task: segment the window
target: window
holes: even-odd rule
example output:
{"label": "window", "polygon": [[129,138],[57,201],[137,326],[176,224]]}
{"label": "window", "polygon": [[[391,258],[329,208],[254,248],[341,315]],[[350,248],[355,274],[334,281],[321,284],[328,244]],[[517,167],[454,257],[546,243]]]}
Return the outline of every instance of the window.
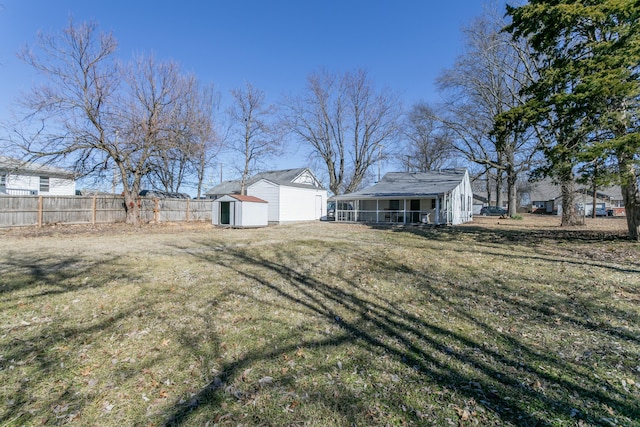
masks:
{"label": "window", "polygon": [[49,192],[50,187],[49,182],[49,177],[44,176],[40,176],[40,192]]}
{"label": "window", "polygon": [[5,189],[6,191],[6,176],[5,174],[1,174],[0,177],[0,190],[4,191]]}
{"label": "window", "polygon": [[541,208],[545,208],[546,204],[546,202],[542,201],[534,201],[532,204],[533,208],[537,208],[539,209]]}
{"label": "window", "polygon": [[389,203],[389,209],[392,210],[400,210],[400,201],[398,200],[390,200]]}

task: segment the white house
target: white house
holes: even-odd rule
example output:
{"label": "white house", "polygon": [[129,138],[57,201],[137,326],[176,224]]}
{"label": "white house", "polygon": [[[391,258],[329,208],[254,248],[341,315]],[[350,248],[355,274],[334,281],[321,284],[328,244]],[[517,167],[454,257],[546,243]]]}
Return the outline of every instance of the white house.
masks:
{"label": "white house", "polygon": [[472,220],[473,212],[473,196],[468,171],[460,168],[416,173],[408,172],[393,172],[385,174],[379,182],[372,186],[359,191],[334,197],[336,207],[335,220],[345,222],[396,223],[406,224],[410,223],[441,224],[461,224]]}
{"label": "white house", "polygon": [[[308,168],[298,168],[286,170],[263,172],[256,175],[249,180],[246,187],[246,194],[264,200],[268,202],[268,222],[275,224],[317,220],[326,214],[327,192],[322,185]],[[221,198],[224,194],[240,194],[240,181],[226,181],[208,191],[206,195],[211,198]]]}
{"label": "white house", "polygon": [[242,228],[259,227],[266,227],[268,224],[268,202],[253,196],[249,196],[236,194],[229,194],[216,199],[213,204],[212,217],[212,221],[214,225],[227,226]]}
{"label": "white house", "polygon": [[73,173],[60,168],[23,161],[3,156],[0,156],[0,193],[11,195],[75,195],[75,178]]}

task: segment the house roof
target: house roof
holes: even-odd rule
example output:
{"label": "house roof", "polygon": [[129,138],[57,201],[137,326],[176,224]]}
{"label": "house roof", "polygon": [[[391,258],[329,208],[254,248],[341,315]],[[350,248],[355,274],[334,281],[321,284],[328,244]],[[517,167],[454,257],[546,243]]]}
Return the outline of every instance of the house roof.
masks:
{"label": "house roof", "polygon": [[264,200],[254,196],[250,196],[237,194],[229,194],[229,197],[231,197],[239,201],[244,202],[264,203],[268,203],[268,202]]}
{"label": "house roof", "polygon": [[226,194],[239,193],[241,189],[241,180],[230,180],[228,181],[224,181],[219,184],[208,190],[205,194],[210,195],[222,195]]}
{"label": "house roof", "polygon": [[307,168],[295,168],[297,169],[292,169],[272,171],[263,172],[259,173],[254,176],[249,180],[249,184],[259,181],[261,179],[266,179],[277,184],[283,185],[287,185],[292,183],[295,179],[307,170]]}
{"label": "house roof", "polygon": [[[247,187],[261,180],[266,180],[274,183],[278,185],[283,185],[302,188],[318,188],[317,186],[305,183],[299,183],[293,182],[307,171],[319,185],[319,183],[315,177],[308,168],[297,168],[295,169],[279,170],[262,172],[255,175],[248,180],[246,184]],[[215,186],[206,192],[207,195],[218,195],[240,193],[241,189],[241,180],[231,180],[229,181],[225,181]]]}
{"label": "house roof", "polygon": [[75,178],[74,174],[68,170],[48,165],[40,164],[28,161],[21,160],[5,156],[0,156],[0,171],[1,171],[13,174],[34,175],[43,175],[60,177],[72,179]]}
{"label": "house roof", "polygon": [[[554,184],[551,179],[547,178],[536,182],[531,183],[529,193],[531,201],[546,201],[558,199],[562,197],[560,185]],[[598,189],[597,194],[598,198],[610,200],[622,200],[622,192],[620,186],[611,186]],[[592,194],[592,190],[580,184],[575,184],[575,192],[582,194]]]}
{"label": "house roof", "polygon": [[461,183],[467,171],[461,168],[437,171],[419,172],[420,173],[408,172],[390,172],[384,175],[380,181],[372,186],[359,191],[334,197],[337,200],[345,200],[375,198],[426,197],[444,194],[451,191]]}

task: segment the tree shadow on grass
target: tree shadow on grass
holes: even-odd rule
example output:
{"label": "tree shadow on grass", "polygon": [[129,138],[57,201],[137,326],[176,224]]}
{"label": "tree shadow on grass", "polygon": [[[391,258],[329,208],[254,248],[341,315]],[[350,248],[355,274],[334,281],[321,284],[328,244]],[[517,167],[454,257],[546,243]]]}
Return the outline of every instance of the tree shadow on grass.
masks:
{"label": "tree shadow on grass", "polygon": [[[491,229],[473,226],[456,227],[426,228],[408,226],[410,227],[394,227],[392,231],[415,235],[430,241],[446,242],[464,238],[474,243],[469,246],[469,253],[480,252],[484,255],[503,258],[513,265],[513,270],[510,274],[517,279],[519,272],[517,266],[521,263],[540,262],[557,263],[559,267],[569,265],[589,270],[595,268],[608,270],[613,273],[634,274],[640,273],[640,261],[632,262],[638,258],[627,255],[623,260],[606,260],[589,258],[590,245],[594,246],[593,252],[599,251],[597,246],[606,241],[635,247],[628,237],[618,232],[607,232],[588,230],[535,230]],[[587,329],[609,334],[613,337],[629,341],[640,342],[640,337],[624,328],[595,321],[584,314],[589,311],[593,312],[605,312],[615,319],[625,318],[631,324],[640,324],[640,314],[632,311],[626,311],[611,305],[594,307],[590,311],[584,308],[599,303],[591,299],[580,297],[579,291],[568,295],[537,295],[527,300],[515,299],[511,296],[504,295],[511,303],[531,310],[546,318],[552,315],[557,319],[579,325]],[[573,255],[562,252],[558,254],[548,250],[555,245],[562,244],[569,247],[573,244],[586,244],[587,248],[583,247]],[[620,289],[640,300],[640,289],[620,283]],[[485,270],[475,269],[470,265],[461,265],[460,269],[467,269],[472,276],[480,277]],[[535,249],[529,252],[511,250],[513,243]],[[475,288],[470,291],[477,294],[487,292],[486,288]],[[555,281],[561,283],[564,279],[560,270]],[[525,283],[532,278],[523,275],[520,282]],[[554,306],[560,307],[556,312],[552,312]]]}
{"label": "tree shadow on grass", "polygon": [[46,255],[36,256],[32,254],[23,254],[11,252],[2,255],[4,259],[0,263],[0,273],[2,277],[0,284],[0,298],[7,302],[6,296],[16,291],[24,291],[29,292],[29,298],[43,297],[75,291],[82,288],[95,288],[102,287],[107,281],[112,279],[112,275],[97,275],[92,273],[98,267],[104,265],[113,266],[116,272],[118,261],[116,257],[102,259],[98,262],[94,260],[89,261],[84,257],[62,255],[53,257]]}
{"label": "tree shadow on grass", "polygon": [[[104,287],[117,277],[137,278],[114,257],[97,260],[59,254],[54,257],[44,255],[40,256],[10,252],[1,262],[0,305],[5,315],[0,336],[0,375],[5,383],[0,391],[5,395],[4,408],[0,413],[0,425],[30,425],[42,422],[64,423],[74,420],[82,410],[83,400],[78,395],[78,385],[69,369],[69,360],[75,361],[78,355],[70,354],[69,350],[74,344],[95,341],[96,337],[116,329],[120,322],[133,316],[138,308],[134,306],[112,311],[98,312],[92,317],[74,318],[67,313],[74,301],[82,305],[81,298],[84,292]],[[36,398],[46,387],[47,393]]]}
{"label": "tree shadow on grass", "polygon": [[[527,255],[527,259],[556,261],[588,267],[599,267],[627,273],[640,273],[640,260],[632,256],[628,256],[618,263],[603,260],[599,253],[599,247],[603,242],[616,243],[623,245],[633,245],[626,235],[620,232],[610,232],[595,230],[568,230],[564,229],[532,230],[524,230],[507,228],[501,229],[494,229],[468,225],[462,226],[434,227],[426,228],[418,226],[398,226],[394,227],[382,226],[372,224],[371,229],[382,229],[419,236],[431,241],[447,242],[465,239],[472,242],[475,249],[481,247],[490,248],[503,247],[508,250],[514,244],[535,249],[541,248],[536,255]],[[579,245],[581,249],[575,256],[557,255],[554,259],[546,249],[561,246],[568,249],[573,245]],[[514,255],[515,258],[524,258],[524,255]]]}
{"label": "tree shadow on grass", "polygon": [[[358,346],[372,356],[385,355],[419,374],[424,383],[452,390],[469,400],[476,401],[493,414],[491,421],[527,425],[550,425],[561,419],[567,421],[581,419],[594,423],[605,423],[603,407],[611,408],[612,414],[631,421],[640,417],[640,409],[632,394],[607,381],[589,377],[589,369],[532,347],[516,336],[499,330],[496,326],[475,318],[456,305],[459,297],[451,298],[430,279],[402,264],[386,262],[376,274],[393,276],[399,272],[408,278],[417,278],[423,293],[438,298],[440,308],[451,313],[465,325],[478,332],[477,336],[462,332],[456,324],[448,324],[438,317],[428,318],[414,314],[402,303],[388,300],[339,271],[331,271],[332,280],[321,279],[319,272],[307,271],[300,267],[297,252],[281,247],[269,256],[253,253],[249,250],[226,247],[222,253],[212,254],[201,252],[193,255],[225,267],[275,294],[282,304],[306,311],[309,315],[340,326],[341,334],[323,339],[300,341],[274,351],[272,343],[256,347],[238,360],[223,366],[219,377],[205,387],[187,404],[178,405],[167,419],[166,425],[182,425],[196,412],[220,405],[225,385],[239,377],[245,369],[260,361],[280,356],[299,347],[333,348],[348,344]],[[325,395],[325,406],[341,411],[342,418],[353,424],[363,423],[364,406],[357,410],[342,408],[330,395]],[[409,423],[421,423],[418,412],[414,410],[400,415]],[[390,401],[403,398],[395,396],[383,404],[387,407],[411,407],[410,401],[398,406]],[[220,247],[203,241],[204,246]],[[353,395],[349,399],[357,402],[357,396]]]}

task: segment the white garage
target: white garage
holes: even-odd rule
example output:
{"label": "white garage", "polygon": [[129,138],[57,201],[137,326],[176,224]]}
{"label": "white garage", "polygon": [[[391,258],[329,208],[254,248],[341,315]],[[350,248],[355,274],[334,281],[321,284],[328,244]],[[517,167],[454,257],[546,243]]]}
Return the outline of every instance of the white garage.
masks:
{"label": "white garage", "polygon": [[[248,181],[246,191],[247,195],[253,196],[268,202],[268,222],[272,224],[279,224],[317,220],[326,215],[327,192],[308,168],[299,168],[286,170],[263,172],[256,175]],[[240,181],[227,181],[215,187],[206,193],[208,197],[216,199],[225,195],[234,195],[240,192]]]}

